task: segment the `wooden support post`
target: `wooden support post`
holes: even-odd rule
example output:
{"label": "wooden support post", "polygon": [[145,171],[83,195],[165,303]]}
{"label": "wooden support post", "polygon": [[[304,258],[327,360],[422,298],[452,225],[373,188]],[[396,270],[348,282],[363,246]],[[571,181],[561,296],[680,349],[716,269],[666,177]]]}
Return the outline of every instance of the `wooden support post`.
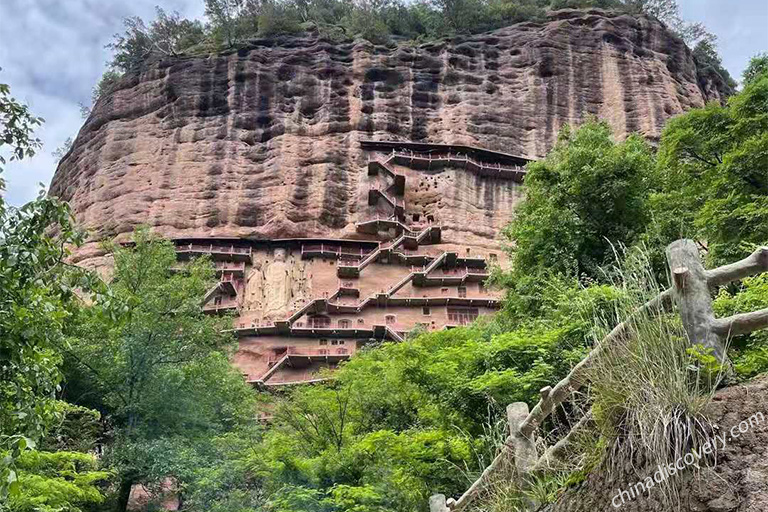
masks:
{"label": "wooden support post", "polygon": [[526,475],[534,466],[537,461],[537,454],[532,434],[528,437],[522,433],[520,426],[524,420],[528,417],[529,412],[528,405],[524,402],[511,403],[507,408],[507,414],[510,432],[512,446],[514,451],[515,463],[518,473],[522,476]]}
{"label": "wooden support post", "polygon": [[[529,409],[527,403],[523,402],[518,402],[508,405],[507,410],[508,421],[510,432],[510,436],[509,440],[513,448],[515,465],[519,485],[521,489],[526,489],[530,487],[531,483],[531,474],[536,464],[538,457],[532,433],[525,435],[521,429],[522,422],[529,416]],[[533,499],[529,498],[524,500],[524,504],[525,510],[537,510],[537,504]]]}
{"label": "wooden support post", "polygon": [[667,247],[666,254],[674,291],[674,295],[690,345],[700,345],[712,350],[714,355],[721,361],[725,361],[726,355],[724,345],[714,329],[715,319],[706,272],[702,264],[697,245],[692,240],[684,239],[673,242]]}
{"label": "wooden support post", "polygon": [[435,494],[430,497],[429,502],[430,512],[449,512],[450,510],[446,504],[446,499],[445,495],[441,494]]}

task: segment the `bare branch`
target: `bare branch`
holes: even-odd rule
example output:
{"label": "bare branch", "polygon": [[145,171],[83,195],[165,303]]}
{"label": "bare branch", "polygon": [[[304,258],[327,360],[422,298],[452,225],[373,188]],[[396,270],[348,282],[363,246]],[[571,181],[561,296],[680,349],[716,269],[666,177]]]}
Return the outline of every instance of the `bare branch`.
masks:
{"label": "bare branch", "polygon": [[722,336],[730,336],[750,333],[761,329],[768,328],[768,308],[756,311],[734,315],[729,317],[715,320],[712,327],[713,331]]}
{"label": "bare branch", "polygon": [[768,247],[760,247],[748,257],[737,262],[719,267],[705,272],[708,284],[712,288],[761,273],[768,271]]}

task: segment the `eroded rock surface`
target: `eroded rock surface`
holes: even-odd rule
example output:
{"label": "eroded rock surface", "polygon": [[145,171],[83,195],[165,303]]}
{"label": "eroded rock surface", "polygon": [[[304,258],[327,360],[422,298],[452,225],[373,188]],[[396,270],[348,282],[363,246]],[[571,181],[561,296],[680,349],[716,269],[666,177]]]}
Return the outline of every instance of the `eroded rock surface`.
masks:
{"label": "eroded rock surface", "polygon": [[485,34],[422,45],[376,46],[363,41],[335,43],[313,35],[252,41],[248,47],[218,55],[175,58],[149,63],[142,71],[124,76],[114,91],[99,100],[52,180],[50,192],[70,202],[79,224],[89,230],[90,242],[74,255],[79,264],[108,270],[111,263],[96,243],[104,237],[126,241],[137,224],[146,224],[175,241],[180,258],[210,255],[221,281],[207,294],[203,310],[212,314],[232,312],[240,349],[232,360],[247,380],[261,386],[282,386],[313,380],[374,339],[402,340],[415,328],[432,331],[466,324],[498,308],[500,292],[484,286],[492,264],[505,262],[499,236],[521,196],[524,158],[542,157],[553,144],[560,126],[596,115],[609,121],[619,137],[636,131],[655,139],[668,117],[720,97],[721,84],[701,79],[689,49],[657,22],[595,11],[554,12],[546,22],[519,24]]}
{"label": "eroded rock surface", "polygon": [[[364,169],[367,158],[358,141],[367,139],[469,144],[532,158],[544,156],[563,123],[578,123],[591,114],[608,120],[619,136],[635,131],[657,138],[666,118],[719,97],[723,85],[700,80],[690,50],[656,21],[602,12],[562,10],[551,14],[548,22],[519,24],[484,34],[418,46],[379,47],[363,41],[334,43],[315,36],[255,40],[246,48],[219,55],[165,59],[123,79],[114,92],[99,100],[79,134],[72,150],[62,161],[51,183],[51,193],[70,201],[78,219],[94,238],[127,234],[141,222],[172,238],[243,237],[266,239],[301,237],[355,237],[354,225],[365,202]],[[456,236],[494,237],[495,230],[485,228],[485,211],[497,209],[499,187],[487,187],[473,178],[457,178],[456,183],[435,185],[432,194],[446,198],[460,212],[442,220],[445,231]],[[79,253],[85,258],[94,244]]]}

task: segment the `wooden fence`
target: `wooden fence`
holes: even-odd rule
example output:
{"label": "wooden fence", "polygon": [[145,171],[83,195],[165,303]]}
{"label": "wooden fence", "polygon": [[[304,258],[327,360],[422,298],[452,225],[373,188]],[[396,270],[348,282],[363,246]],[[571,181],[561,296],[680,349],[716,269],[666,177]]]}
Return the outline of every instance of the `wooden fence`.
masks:
{"label": "wooden fence", "polygon": [[523,484],[530,474],[548,469],[551,463],[562,455],[574,435],[586,426],[591,419],[591,413],[587,413],[564,438],[545,450],[539,457],[534,442],[536,430],[558,405],[562,404],[572,392],[579,390],[587,381],[588,371],[606,348],[628,332],[633,320],[641,315],[670,310],[676,304],[690,345],[701,345],[712,350],[721,361],[726,361],[725,340],[734,335],[745,334],[768,327],[768,308],[752,312],[738,314],[725,318],[716,318],[712,309],[711,290],[719,286],[768,271],[768,247],[762,247],[743,260],[708,271],[702,265],[697,246],[692,240],[678,240],[667,247],[666,253],[672,286],[636,310],[604,337],[584,359],[574,367],[568,375],[553,387],[547,386],[541,390],[539,403],[529,412],[526,402],[512,403],[507,410],[509,436],[502,451],[463,495],[456,500],[437,494],[432,496],[429,503],[431,512],[459,512],[468,508],[487,487],[490,477],[507,457],[513,457],[516,476]]}

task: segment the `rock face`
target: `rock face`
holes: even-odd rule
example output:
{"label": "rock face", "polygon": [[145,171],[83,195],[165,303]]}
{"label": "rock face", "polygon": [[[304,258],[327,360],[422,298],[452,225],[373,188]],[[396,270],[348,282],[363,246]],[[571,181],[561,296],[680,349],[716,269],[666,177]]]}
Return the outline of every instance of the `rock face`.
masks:
{"label": "rock face", "polygon": [[109,266],[96,241],[109,236],[125,242],[136,225],[147,224],[178,243],[180,258],[209,254],[216,262],[222,282],[208,294],[208,312],[236,311],[241,347],[235,361],[250,381],[286,383],[310,379],[319,366],[333,366],[371,338],[399,339],[412,328],[438,329],[464,323],[496,307],[498,293],[482,286],[490,260],[503,261],[498,237],[521,193],[522,163],[547,153],[563,123],[579,123],[592,114],[608,120],[619,137],[637,131],[655,139],[667,118],[721,96],[722,85],[699,79],[690,51],[658,22],[596,11],[553,12],[545,23],[523,23],[485,34],[417,46],[375,46],[363,41],[334,43],[314,35],[252,41],[248,47],[219,55],[164,59],[122,79],[113,92],[99,100],[52,180],[50,193],[69,201],[80,224],[90,231],[90,242],[75,255],[76,261],[89,266]]}
{"label": "rock face", "polygon": [[[129,233],[136,224],[148,223],[169,237],[251,237],[259,239],[318,236],[351,237],[360,205],[361,173],[366,159],[358,141],[366,139],[468,144],[533,158],[542,157],[554,142],[559,127],[596,115],[609,121],[619,137],[634,131],[656,138],[667,118],[716,98],[717,84],[700,84],[690,51],[661,25],[651,20],[594,11],[564,11],[554,12],[546,23],[523,23],[488,33],[435,44],[386,48],[361,41],[336,44],[316,37],[292,37],[255,41],[247,48],[221,55],[164,60],[122,80],[116,91],[99,101],[52,179],[51,193],[70,201],[79,220],[97,237]],[[449,225],[445,228],[464,232],[469,226],[461,221]]]}
{"label": "rock face", "polygon": [[[768,509],[768,462],[765,457],[768,444],[768,418],[765,405],[768,401],[768,378],[763,377],[752,383],[728,388],[719,392],[710,405],[707,415],[718,428],[717,435],[726,436],[726,448],[718,452],[716,464],[704,468],[695,476],[691,467],[681,475],[671,477],[679,488],[679,508],[673,508],[682,512],[762,512]],[[617,499],[618,507],[614,507],[612,501],[620,489],[624,489],[652,474],[656,469],[646,468],[638,461],[628,461],[623,475],[612,474],[607,476],[598,471],[590,475],[584,483],[566,492],[556,504],[548,510],[552,512],[583,512],[606,511],[619,509],[628,512],[654,512],[672,509],[659,501],[661,492],[657,489],[624,503]]]}

